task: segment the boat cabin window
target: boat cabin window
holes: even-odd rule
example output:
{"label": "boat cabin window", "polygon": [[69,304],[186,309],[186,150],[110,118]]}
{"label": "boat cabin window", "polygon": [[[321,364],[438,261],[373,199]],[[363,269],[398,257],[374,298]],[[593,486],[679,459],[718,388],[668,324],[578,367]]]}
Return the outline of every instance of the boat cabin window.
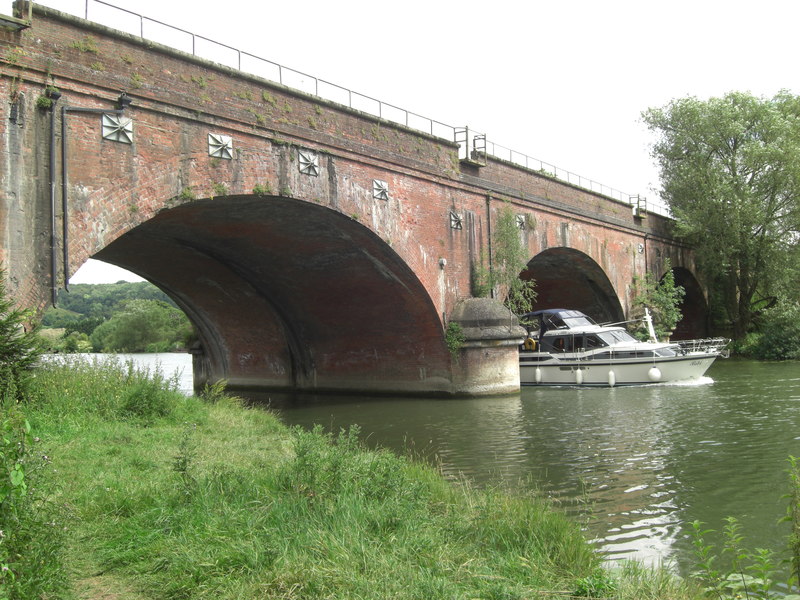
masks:
{"label": "boat cabin window", "polygon": [[589,350],[603,347],[607,345],[601,338],[596,335],[586,335],[585,338],[585,349]]}
{"label": "boat cabin window", "polygon": [[656,350],[656,354],[659,356],[669,357],[670,356],[676,356],[679,354],[674,347],[667,347]]}
{"label": "boat cabin window", "polygon": [[546,336],[542,341],[542,350],[548,352],[579,352],[585,350],[589,350],[606,346],[607,344],[596,335],[578,334],[580,335]]}

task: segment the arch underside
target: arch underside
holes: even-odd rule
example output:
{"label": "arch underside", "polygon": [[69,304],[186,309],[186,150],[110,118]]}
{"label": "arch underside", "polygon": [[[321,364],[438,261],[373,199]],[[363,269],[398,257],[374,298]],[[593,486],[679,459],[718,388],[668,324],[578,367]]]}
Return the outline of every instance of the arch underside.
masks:
{"label": "arch underside", "polygon": [[524,279],[534,279],[537,296],[533,310],[552,308],[559,308],[579,310],[599,322],[617,322],[625,320],[624,313],[616,292],[602,268],[589,256],[579,251],[564,247],[546,249],[533,258],[520,276]]}
{"label": "arch underside", "polygon": [[450,380],[450,362],[437,312],[420,280],[396,252],[368,228],[334,210],[285,197],[236,196],[195,201],[164,211],[123,235],[96,254],[96,258],[133,271],[166,291],[184,310],[199,331],[201,347],[195,361],[195,386],[225,378],[232,389],[286,389],[310,391],[447,392]]}
{"label": "arch underside", "polygon": [[682,316],[671,337],[676,340],[680,340],[707,337],[709,333],[708,322],[708,305],[701,287],[698,281],[690,271],[682,267],[676,267],[672,269],[676,286],[683,286],[685,293],[680,308]]}

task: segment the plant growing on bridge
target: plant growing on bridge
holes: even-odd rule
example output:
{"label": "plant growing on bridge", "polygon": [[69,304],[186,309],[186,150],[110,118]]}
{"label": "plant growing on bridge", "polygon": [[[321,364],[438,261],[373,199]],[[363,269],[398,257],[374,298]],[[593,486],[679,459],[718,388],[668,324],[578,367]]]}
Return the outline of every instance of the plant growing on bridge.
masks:
{"label": "plant growing on bridge", "polygon": [[257,196],[264,196],[271,195],[272,191],[271,190],[271,186],[268,181],[266,184],[256,184],[253,189],[252,193]]}
{"label": "plant growing on bridge", "polygon": [[[676,285],[670,262],[668,258],[664,261],[665,275],[658,281],[651,272],[647,272],[644,277],[634,276],[634,283],[633,318],[643,318],[645,306],[651,311],[655,333],[658,339],[663,339],[669,336],[682,317],[680,306],[685,294],[684,287]],[[649,335],[643,326],[633,334],[645,340]]]}
{"label": "plant growing on bridge", "polygon": [[267,121],[266,116],[258,112],[251,108],[246,109],[255,119],[258,125],[264,126]]}
{"label": "plant growing on bridge", "polygon": [[480,263],[473,266],[472,277],[473,281],[472,292],[477,297],[493,295],[504,299],[504,305],[517,315],[530,311],[536,296],[534,279],[521,279],[520,274],[526,269],[528,261],[528,251],[522,239],[522,234],[515,215],[509,204],[505,204],[500,210],[493,226],[491,251],[488,269],[484,267],[482,257]]}
{"label": "plant growing on bridge", "polygon": [[447,327],[445,333],[445,340],[448,348],[451,354],[454,358],[457,357],[462,345],[466,339],[461,325],[456,322],[452,321],[447,324]]}
{"label": "plant growing on bridge", "polygon": [[87,35],[80,40],[75,40],[71,43],[71,47],[75,48],[82,52],[87,53],[97,54],[99,51],[95,41],[92,37]]}
{"label": "plant growing on bridge", "polygon": [[237,91],[233,92],[234,96],[243,100],[252,101],[254,98],[253,93],[249,90],[245,90],[243,91]]}
{"label": "plant growing on bridge", "polygon": [[178,197],[180,200],[187,201],[192,201],[196,199],[196,197],[190,186],[185,186],[181,191]]}
{"label": "plant growing on bridge", "polygon": [[40,95],[36,101],[36,107],[43,111],[47,111],[51,109],[54,103],[53,99],[45,95]]}
{"label": "plant growing on bridge", "polygon": [[216,196],[227,196],[228,192],[227,186],[223,183],[219,182],[215,182],[212,187],[213,195]]}
{"label": "plant growing on bridge", "polygon": [[209,78],[202,75],[196,76],[191,76],[190,80],[201,89],[206,89],[208,86]]}
{"label": "plant growing on bridge", "polygon": [[263,102],[269,104],[273,107],[277,107],[277,101],[275,97],[269,92],[267,91],[263,91],[262,94],[262,98]]}
{"label": "plant growing on bridge", "polygon": [[644,121],[659,137],[652,150],[661,172],[662,193],[675,219],[675,233],[694,247],[699,267],[709,284],[710,301],[730,326],[735,339],[741,339],[748,331],[754,316],[764,303],[759,300],[777,296],[797,297],[800,268],[796,259],[800,250],[800,160],[800,98],[783,91],[772,98],[758,98],[745,93],[734,92],[704,101],[693,98],[678,99],[661,108],[651,108],[643,114]]}

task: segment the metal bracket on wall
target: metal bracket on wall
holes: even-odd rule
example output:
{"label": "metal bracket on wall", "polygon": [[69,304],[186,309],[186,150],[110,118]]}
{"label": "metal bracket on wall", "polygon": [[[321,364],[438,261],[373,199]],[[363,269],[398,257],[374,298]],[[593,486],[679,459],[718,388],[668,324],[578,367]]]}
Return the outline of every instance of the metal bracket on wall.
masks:
{"label": "metal bracket on wall", "polygon": [[13,4],[13,16],[0,15],[0,27],[12,31],[18,31],[31,27],[32,21],[32,8],[33,2],[29,0],[25,2],[18,0]]}
{"label": "metal bracket on wall", "polygon": [[485,134],[481,134],[470,136],[469,127],[454,128],[454,140],[459,146],[459,159],[461,163],[479,167],[486,166],[487,162],[486,139]]}

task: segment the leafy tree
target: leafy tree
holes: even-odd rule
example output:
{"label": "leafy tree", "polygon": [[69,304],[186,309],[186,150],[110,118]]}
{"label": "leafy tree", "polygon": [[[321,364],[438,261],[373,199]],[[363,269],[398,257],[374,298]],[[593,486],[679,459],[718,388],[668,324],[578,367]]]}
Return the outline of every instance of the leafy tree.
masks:
{"label": "leafy tree", "polygon": [[75,321],[81,318],[81,314],[58,307],[49,307],[42,315],[41,323],[43,327],[56,328],[63,328],[71,324],[75,323]]}
{"label": "leafy tree", "polygon": [[67,353],[78,353],[91,352],[93,348],[91,343],[87,334],[74,331],[64,335],[62,345],[60,350]]}
{"label": "leafy tree", "polygon": [[31,369],[38,359],[41,353],[41,347],[38,339],[29,326],[33,316],[31,312],[18,309],[6,295],[5,272],[0,268],[0,396],[13,397],[17,400],[21,400],[26,387]]}
{"label": "leafy tree", "polygon": [[700,269],[708,282],[711,302],[718,304],[732,328],[733,337],[740,339],[748,331],[755,312],[764,298],[782,293],[796,284],[798,269],[797,257],[800,226],[800,99],[783,91],[769,100],[742,93],[735,92],[705,101],[694,98],[678,99],[661,108],[652,108],[643,114],[644,122],[660,136],[652,150],[659,164],[664,196],[675,219],[675,232],[694,247]]}
{"label": "leafy tree", "polygon": [[111,318],[96,328],[90,337],[93,346],[97,351],[112,352],[133,352],[170,350],[184,343],[192,331],[187,318],[179,309],[172,307],[161,301],[136,299],[125,302]]}
{"label": "leafy tree", "polygon": [[478,296],[487,295],[491,290],[495,290],[499,297],[505,298],[504,305],[517,315],[530,311],[536,296],[534,280],[522,280],[519,275],[526,268],[528,261],[528,251],[523,242],[520,230],[514,213],[510,206],[506,204],[501,209],[493,226],[492,239],[492,253],[491,268],[486,270],[478,266],[473,273],[473,295]]}
{"label": "leafy tree", "polygon": [[[682,317],[679,307],[686,292],[682,286],[676,285],[670,261],[666,259],[665,264],[665,275],[658,281],[651,272],[647,272],[644,277],[634,277],[634,297],[633,304],[635,317],[639,318],[644,315],[644,308],[647,307],[651,312],[656,337],[661,340],[669,336]],[[649,338],[649,333],[643,329],[633,333],[643,339]]]}
{"label": "leafy tree", "polygon": [[104,319],[100,317],[90,317],[86,318],[81,318],[65,325],[65,337],[73,333],[79,333],[87,336],[91,334],[98,326],[104,322]]}

